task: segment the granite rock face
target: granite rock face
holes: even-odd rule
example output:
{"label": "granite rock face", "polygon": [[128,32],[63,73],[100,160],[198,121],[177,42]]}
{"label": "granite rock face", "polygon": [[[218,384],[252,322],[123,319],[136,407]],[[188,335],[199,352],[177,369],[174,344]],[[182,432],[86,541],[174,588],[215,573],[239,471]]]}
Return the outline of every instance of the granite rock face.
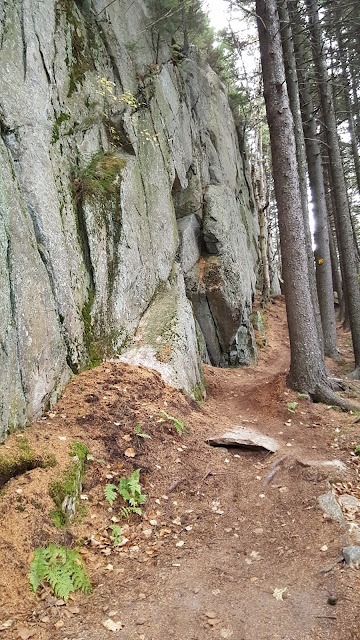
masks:
{"label": "granite rock face", "polygon": [[127,12],[128,1],[118,0],[104,11],[101,0],[13,0],[0,5],[0,441],[11,429],[24,425],[54,403],[72,374],[107,357],[124,357],[134,362],[144,362],[144,349],[150,366],[160,369],[166,380],[198,398],[203,392],[201,358],[223,366],[247,363],[257,357],[250,319],[258,263],[257,244],[258,229],[252,201],[252,194],[225,88],[214,72],[194,52],[179,66],[174,66],[168,48],[161,49],[156,65],[148,19],[142,0],[136,0]]}

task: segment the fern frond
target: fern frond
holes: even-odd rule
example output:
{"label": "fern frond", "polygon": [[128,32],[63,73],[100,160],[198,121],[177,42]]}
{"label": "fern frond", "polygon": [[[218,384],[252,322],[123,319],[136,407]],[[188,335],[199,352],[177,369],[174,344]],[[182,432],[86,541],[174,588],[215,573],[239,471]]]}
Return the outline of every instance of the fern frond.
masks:
{"label": "fern frond", "polygon": [[[91,593],[92,589],[91,583],[89,577],[84,568],[82,560],[80,560],[80,563],[73,562],[72,567],[72,575],[71,573],[72,581],[74,586],[74,590],[81,590],[86,593]],[[79,559],[79,555],[77,553],[78,557]]]}
{"label": "fern frond", "polygon": [[[182,422],[182,421],[175,417],[170,415],[163,410],[160,410],[160,414],[161,413],[165,416],[167,420],[172,421],[174,427],[179,435],[183,435],[182,434],[184,430],[189,430],[189,427]],[[160,421],[164,421],[164,419],[160,419]]]}
{"label": "fern frond", "polygon": [[39,587],[42,580],[45,578],[52,588],[57,597],[67,600],[71,592],[80,589],[86,593],[90,593],[92,589],[89,577],[85,569],[80,554],[76,551],[52,544],[45,548],[40,548],[34,551],[34,559],[30,565],[29,578],[30,585],[34,591]]}
{"label": "fern frond", "polygon": [[32,591],[36,591],[45,577],[48,569],[48,564],[46,558],[46,549],[42,548],[39,548],[34,551],[34,558],[30,564],[29,579],[30,584]]}
{"label": "fern frond", "polygon": [[139,475],[140,469],[138,469],[129,477],[127,482],[129,491],[133,496],[137,494],[135,493],[141,494],[141,487],[139,483]]}
{"label": "fern frond", "polygon": [[115,501],[117,494],[117,487],[114,485],[109,483],[105,485],[104,493],[105,497],[108,501],[110,504],[110,506],[112,506],[114,501]]}
{"label": "fern frond", "polygon": [[132,507],[122,507],[121,512],[124,518],[128,519],[130,516],[132,512]]}
{"label": "fern frond", "polygon": [[48,572],[46,577],[56,596],[65,600],[67,600],[71,592],[75,591],[74,583],[73,582],[71,572],[71,567],[67,564],[54,564],[49,567]]}
{"label": "fern frond", "polygon": [[114,525],[110,525],[110,528],[112,531],[113,546],[118,546],[123,538],[122,529],[119,525],[115,524]]}
{"label": "fern frond", "polygon": [[126,486],[123,485],[120,489],[120,484],[118,490],[119,492],[119,493],[124,500],[125,501],[129,501],[131,497],[131,495]]}

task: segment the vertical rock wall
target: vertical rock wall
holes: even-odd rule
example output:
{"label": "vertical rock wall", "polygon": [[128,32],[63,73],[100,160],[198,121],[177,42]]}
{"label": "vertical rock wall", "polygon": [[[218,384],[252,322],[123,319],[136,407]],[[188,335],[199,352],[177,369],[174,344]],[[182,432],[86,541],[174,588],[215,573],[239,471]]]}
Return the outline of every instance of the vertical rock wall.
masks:
{"label": "vertical rock wall", "polygon": [[176,67],[166,47],[161,50],[156,64],[149,20],[141,0],[118,0],[104,11],[105,0],[3,0],[0,7],[0,439],[37,416],[57,399],[71,374],[100,361],[105,357],[119,357],[156,367],[167,380],[198,398],[203,394],[201,355],[217,365],[234,365],[248,362],[255,355],[249,318],[256,277],[258,230],[252,207],[252,198],[225,89],[215,73],[193,54]]}

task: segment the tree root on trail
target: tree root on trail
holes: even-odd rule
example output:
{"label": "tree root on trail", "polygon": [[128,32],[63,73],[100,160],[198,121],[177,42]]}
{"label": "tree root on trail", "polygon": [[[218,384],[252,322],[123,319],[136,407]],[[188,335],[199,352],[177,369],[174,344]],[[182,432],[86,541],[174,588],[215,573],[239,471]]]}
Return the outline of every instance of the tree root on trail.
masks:
{"label": "tree root on trail", "polygon": [[355,370],[351,373],[350,373],[348,377],[351,379],[355,380],[359,380],[360,378],[360,366],[359,366],[355,368]]}
{"label": "tree root on trail", "polygon": [[313,401],[335,406],[339,407],[345,411],[358,410],[360,409],[360,406],[357,406],[348,401],[337,394],[331,389],[331,387],[325,384],[320,384],[315,387],[314,392],[309,394]]}
{"label": "tree root on trail", "polygon": [[333,377],[329,377],[329,381],[331,385],[331,388],[335,391],[351,392],[355,394],[360,397],[360,389],[359,385],[352,383],[347,379]]}

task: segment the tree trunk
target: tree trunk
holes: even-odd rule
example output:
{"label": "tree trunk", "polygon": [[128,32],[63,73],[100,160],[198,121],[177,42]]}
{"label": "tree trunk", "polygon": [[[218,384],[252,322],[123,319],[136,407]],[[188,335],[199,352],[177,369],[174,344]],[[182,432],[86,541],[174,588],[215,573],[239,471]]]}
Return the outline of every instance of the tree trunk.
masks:
{"label": "tree trunk", "polygon": [[[303,35],[300,30],[294,28],[294,38],[295,56],[300,89],[299,111],[301,109],[302,122],[309,175],[309,180],[313,203],[315,255],[316,263],[316,280],[324,339],[324,347],[325,355],[332,358],[338,359],[332,273],[328,231],[327,212],[320,146],[317,134],[317,125],[314,113],[315,112],[310,89],[303,48]],[[294,22],[295,11],[291,11],[291,16]]]}
{"label": "tree trunk", "polygon": [[268,238],[267,211],[269,204],[266,197],[265,175],[263,163],[262,126],[260,122],[258,132],[258,156],[256,160],[257,168],[254,166],[253,177],[253,185],[255,201],[257,209],[259,226],[259,244],[261,260],[262,274],[262,304],[266,305],[270,297],[270,279],[268,255]]}
{"label": "tree trunk", "polygon": [[343,322],[343,328],[350,329],[349,321],[349,317],[347,304],[346,281],[346,277],[344,267],[344,262],[343,255],[340,248],[339,237],[338,218],[336,208],[336,203],[334,195],[334,191],[331,184],[331,180],[330,163],[328,153],[323,151],[322,155],[327,203],[327,210],[332,212],[332,216],[329,219],[334,232],[334,240],[336,240],[337,254],[338,254],[342,285],[342,301],[343,303],[340,315]]}
{"label": "tree trunk", "polygon": [[182,19],[183,39],[183,53],[185,57],[188,57],[189,51],[189,47],[188,26],[187,15],[186,11],[185,0],[180,0],[181,8]]}
{"label": "tree trunk", "polygon": [[291,387],[299,391],[310,393],[313,397],[322,399],[324,389],[332,395],[327,381],[325,365],[319,342],[311,295],[308,286],[309,276],[301,198],[296,157],[296,149],[293,126],[286,85],[276,0],[256,0],[256,8],[264,85],[264,92],[271,143],[274,182],[278,211],[285,295],[291,351],[291,363],[288,382]]}
{"label": "tree trunk", "polygon": [[316,0],[306,0],[313,55],[321,101],[323,116],[326,128],[326,134],[328,143],[332,183],[336,205],[336,214],[338,219],[339,245],[343,258],[344,272],[346,283],[347,305],[349,316],[355,360],[355,370],[351,376],[360,378],[360,290],[357,271],[357,259],[354,249],[352,227],[345,180],[340,151],[335,113],[323,50],[322,36]]}
{"label": "tree trunk", "polygon": [[304,223],[305,239],[307,252],[309,281],[309,288],[311,293],[315,316],[319,337],[320,346],[327,356],[330,351],[333,355],[336,351],[336,335],[335,338],[335,352],[334,345],[325,349],[323,330],[324,323],[323,320],[324,313],[321,313],[316,283],[314,256],[312,245],[312,240],[309,217],[308,195],[307,184],[307,173],[308,169],[306,157],[304,136],[302,124],[296,66],[293,41],[288,8],[287,0],[278,0],[278,9],[286,79],[290,108],[292,113],[294,124],[294,132],[296,147],[300,189]]}
{"label": "tree trunk", "polygon": [[344,301],[343,294],[340,267],[337,252],[336,239],[333,232],[331,228],[330,220],[328,220],[328,227],[329,243],[331,260],[333,281],[333,288],[337,295],[338,306],[339,310],[339,320],[342,320],[345,316]]}
{"label": "tree trunk", "polygon": [[345,50],[343,40],[339,23],[337,23],[336,31],[336,35],[338,43],[338,51],[341,64],[343,79],[343,92],[347,115],[348,125],[350,137],[355,173],[359,195],[360,193],[360,160],[356,136],[355,125],[353,111],[353,107],[351,99],[349,85],[350,87],[350,80],[348,70]]}

